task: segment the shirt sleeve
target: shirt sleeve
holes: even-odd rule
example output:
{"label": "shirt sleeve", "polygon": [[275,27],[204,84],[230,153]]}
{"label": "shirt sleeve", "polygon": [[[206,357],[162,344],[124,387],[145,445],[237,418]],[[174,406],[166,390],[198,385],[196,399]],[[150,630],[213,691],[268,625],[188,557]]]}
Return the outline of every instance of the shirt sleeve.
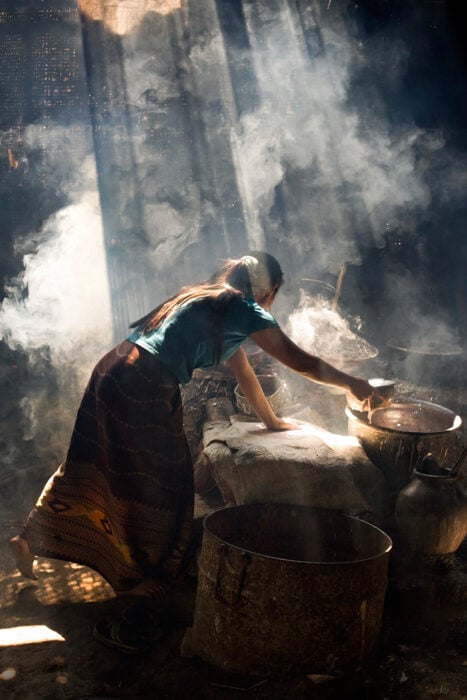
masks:
{"label": "shirt sleeve", "polygon": [[246,307],[244,332],[248,336],[255,332],[270,328],[279,327],[279,324],[272,314],[268,311],[267,311],[252,299],[243,300],[243,302]]}

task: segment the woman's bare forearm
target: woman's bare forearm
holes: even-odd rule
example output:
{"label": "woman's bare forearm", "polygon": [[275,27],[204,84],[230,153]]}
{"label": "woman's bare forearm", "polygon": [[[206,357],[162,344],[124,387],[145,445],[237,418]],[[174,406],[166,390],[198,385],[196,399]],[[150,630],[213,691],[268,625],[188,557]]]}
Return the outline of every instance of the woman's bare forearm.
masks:
{"label": "woman's bare forearm", "polygon": [[310,380],[322,384],[338,388],[350,393],[360,401],[366,399],[373,393],[373,389],[366,380],[360,379],[341,371],[327,362],[314,355],[308,353],[298,346],[278,328],[255,332],[251,337],[263,350],[286,366]]}
{"label": "woman's bare forearm", "polygon": [[289,425],[276,416],[265,395],[260,383],[243,350],[241,347],[227,363],[234,373],[240,388],[243,394],[257,416],[269,430],[281,430],[293,427]]}

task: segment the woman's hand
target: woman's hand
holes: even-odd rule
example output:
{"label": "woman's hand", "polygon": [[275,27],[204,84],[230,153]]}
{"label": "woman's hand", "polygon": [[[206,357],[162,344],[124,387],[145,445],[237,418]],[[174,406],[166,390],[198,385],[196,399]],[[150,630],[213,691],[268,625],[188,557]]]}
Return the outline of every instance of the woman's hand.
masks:
{"label": "woman's hand", "polygon": [[289,419],[282,419],[276,416],[275,415],[275,420],[270,423],[264,425],[267,430],[275,431],[298,430],[304,425],[298,421],[294,421]]}
{"label": "woman's hand", "polygon": [[378,394],[377,388],[373,387],[368,381],[352,377],[346,392],[352,399],[349,403],[356,410],[363,412],[367,412],[384,402],[385,398]]}

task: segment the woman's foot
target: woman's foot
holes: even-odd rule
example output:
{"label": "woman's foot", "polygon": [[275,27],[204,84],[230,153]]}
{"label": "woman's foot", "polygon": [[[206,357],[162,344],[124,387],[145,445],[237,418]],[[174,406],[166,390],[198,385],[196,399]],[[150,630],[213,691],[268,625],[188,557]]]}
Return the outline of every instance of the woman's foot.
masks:
{"label": "woman's foot", "polygon": [[38,580],[38,578],[33,571],[34,557],[29,548],[27,541],[19,535],[17,535],[9,540],[10,551],[11,551],[15,560],[17,568],[23,576],[32,580]]}
{"label": "woman's foot", "polygon": [[95,625],[93,631],[94,637],[102,643],[127,654],[137,654],[148,651],[164,637],[165,632],[159,615],[150,609],[145,607],[143,603],[139,603],[125,609],[122,613],[121,618],[113,621],[102,620]]}
{"label": "woman's foot", "polygon": [[172,590],[172,586],[156,579],[147,579],[143,579],[143,580],[131,589],[126,591],[120,591],[119,594],[125,596],[133,596],[147,598],[151,599],[153,603],[163,604]]}
{"label": "woman's foot", "polygon": [[140,636],[137,629],[123,620],[116,621],[100,621],[94,626],[93,633],[94,637],[101,643],[130,655],[137,654],[149,651],[150,646],[145,639]]}

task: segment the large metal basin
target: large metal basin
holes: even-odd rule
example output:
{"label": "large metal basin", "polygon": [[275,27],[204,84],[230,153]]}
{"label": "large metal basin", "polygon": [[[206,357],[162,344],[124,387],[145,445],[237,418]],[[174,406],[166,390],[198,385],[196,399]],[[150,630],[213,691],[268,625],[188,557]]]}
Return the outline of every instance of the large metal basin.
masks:
{"label": "large metal basin", "polygon": [[254,674],[279,674],[292,671],[332,673],[357,668],[375,649],[379,637],[387,579],[387,570],[392,541],[382,530],[362,520],[334,511],[280,504],[256,504],[222,509],[206,516],[199,568],[199,579],[193,626],[185,636],[184,647],[214,665],[229,671]]}

